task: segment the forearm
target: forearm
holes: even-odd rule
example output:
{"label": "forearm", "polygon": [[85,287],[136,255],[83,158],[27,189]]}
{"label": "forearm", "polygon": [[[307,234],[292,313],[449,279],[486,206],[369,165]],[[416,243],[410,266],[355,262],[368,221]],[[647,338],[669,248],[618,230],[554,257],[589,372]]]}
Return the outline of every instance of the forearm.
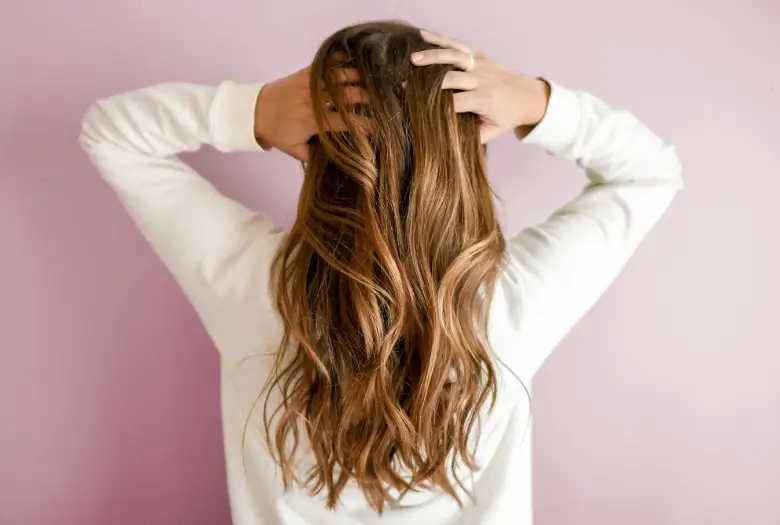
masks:
{"label": "forearm", "polygon": [[164,84],[119,95],[97,102],[89,109],[84,118],[80,142],[98,171],[114,191],[131,218],[191,298],[201,293],[210,269],[219,267],[219,261],[243,245],[250,233],[270,231],[271,225],[240,204],[223,195],[207,180],[176,156],[179,152],[195,150],[208,143],[222,151],[259,150],[253,134],[253,110],[258,86],[226,83],[218,87],[186,84]]}
{"label": "forearm", "polygon": [[528,91],[533,94],[526,99],[529,100],[527,113],[527,117],[515,127],[515,134],[518,139],[524,139],[542,120],[546,112],[551,92],[551,86],[545,79],[538,78],[536,79],[528,79],[530,83],[531,87]]}
{"label": "forearm", "polygon": [[517,357],[516,369],[534,372],[557,344],[586,313],[615,279],[646,235],[667,209],[682,184],[679,161],[674,151],[629,112],[613,110],[594,96],[565,89],[553,84],[546,116],[525,138],[525,142],[540,146],[557,156],[576,163],[584,169],[588,179],[582,194],[556,211],[549,219],[509,239],[507,248],[509,256],[506,272],[510,295],[517,297],[520,332],[529,340],[517,342],[535,349]]}

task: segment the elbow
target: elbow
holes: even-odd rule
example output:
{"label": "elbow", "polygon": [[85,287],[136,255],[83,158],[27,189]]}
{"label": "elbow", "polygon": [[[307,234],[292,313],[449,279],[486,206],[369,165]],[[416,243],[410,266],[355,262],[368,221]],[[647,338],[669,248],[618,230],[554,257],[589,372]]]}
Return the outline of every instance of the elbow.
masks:
{"label": "elbow", "polygon": [[682,174],[682,164],[674,146],[667,146],[660,152],[655,161],[647,166],[647,170],[633,181],[641,184],[644,180],[651,185],[668,192],[673,196],[684,188],[684,180]]}
{"label": "elbow", "polygon": [[682,167],[680,159],[673,146],[667,146],[658,152],[651,160],[647,162],[640,168],[632,172],[631,175],[622,180],[616,180],[618,184],[626,183],[637,186],[644,187],[653,188],[674,194],[683,189],[684,185],[684,181],[682,175]]}
{"label": "elbow", "polygon": [[79,140],[79,144],[84,151],[89,153],[108,143],[110,135],[108,128],[109,120],[104,109],[101,106],[100,102],[94,102],[86,111],[82,118]]}
{"label": "elbow", "polygon": [[682,176],[682,164],[674,146],[669,146],[667,149],[668,158],[667,163],[667,171],[669,179],[674,185],[678,191],[683,189],[684,185],[684,180]]}

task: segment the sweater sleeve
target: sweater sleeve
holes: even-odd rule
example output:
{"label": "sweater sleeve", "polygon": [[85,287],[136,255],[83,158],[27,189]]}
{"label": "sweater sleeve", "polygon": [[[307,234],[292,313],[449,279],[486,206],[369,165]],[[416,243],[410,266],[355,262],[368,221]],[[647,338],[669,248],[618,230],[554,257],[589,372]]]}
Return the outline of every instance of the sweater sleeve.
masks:
{"label": "sweater sleeve", "polygon": [[524,230],[508,241],[508,259],[501,290],[509,305],[516,352],[506,358],[513,363],[512,369],[528,381],[558,343],[586,313],[617,276],[644,237],[665,211],[682,185],[681,166],[673,147],[667,145],[629,112],[614,110],[593,96],[553,85],[546,115],[523,142],[540,146],[555,156],[572,161],[584,169],[587,179],[585,188],[577,198],[562,207],[543,223]]}
{"label": "sweater sleeve", "polygon": [[279,232],[264,215],[252,211],[223,195],[210,183],[177,157],[178,153],[198,150],[203,145],[210,145],[223,152],[244,151],[262,151],[254,136],[254,107],[261,85],[244,85],[227,82],[217,87],[186,84],[163,84],[115,96],[95,103],[87,111],[83,120],[80,143],[102,176],[115,192],[134,222],[173,275],[204,321],[207,329],[215,328],[214,312],[225,306],[221,301],[234,290],[249,283],[234,283],[236,262],[248,253],[256,257],[264,251],[272,251],[275,234]]}

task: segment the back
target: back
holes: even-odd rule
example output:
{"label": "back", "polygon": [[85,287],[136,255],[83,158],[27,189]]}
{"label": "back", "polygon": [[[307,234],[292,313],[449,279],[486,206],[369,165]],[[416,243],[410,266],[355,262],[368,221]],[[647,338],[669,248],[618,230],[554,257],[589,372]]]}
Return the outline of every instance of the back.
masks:
{"label": "back", "polygon": [[[262,423],[262,411],[256,407],[265,400],[262,386],[272,373],[275,360],[274,352],[279,340],[269,340],[265,330],[254,330],[246,339],[265,340],[268,351],[237,360],[222,360],[222,406],[228,474],[235,524],[289,525],[294,523],[321,524],[387,524],[429,523],[434,524],[505,523],[505,519],[484,521],[486,516],[527,516],[530,524],[530,394],[512,371],[499,361],[495,362],[497,391],[495,406],[483,405],[480,412],[481,422],[479,439],[472,435],[469,444],[474,447],[474,461],[480,468],[474,471],[460,461],[454,464],[455,473],[464,485],[455,488],[464,505],[439,488],[420,488],[402,493],[391,488],[387,490],[394,501],[379,515],[354,478],[346,481],[334,509],[327,509],[327,493],[312,494],[305,487],[295,486],[285,489],[282,482],[282,473],[267,446]],[[510,355],[518,351],[515,338],[507,337],[506,327],[510,325],[511,308],[503,292],[497,292],[491,308],[490,324],[502,327],[494,331],[500,335],[490,347],[497,354]],[[297,467],[302,473],[317,464],[309,438],[301,429]],[[408,482],[413,477],[410,469],[396,468],[397,475]],[[270,406],[280,406],[279,396],[271,394]],[[243,512],[251,513],[242,522],[239,518]]]}

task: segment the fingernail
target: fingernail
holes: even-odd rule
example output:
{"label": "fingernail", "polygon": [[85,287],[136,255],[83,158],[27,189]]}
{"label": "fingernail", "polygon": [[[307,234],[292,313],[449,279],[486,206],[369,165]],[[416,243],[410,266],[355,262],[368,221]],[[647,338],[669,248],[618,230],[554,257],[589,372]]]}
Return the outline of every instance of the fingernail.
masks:
{"label": "fingernail", "polygon": [[415,53],[411,55],[412,61],[417,62],[418,62],[423,59],[423,54],[421,53]]}

